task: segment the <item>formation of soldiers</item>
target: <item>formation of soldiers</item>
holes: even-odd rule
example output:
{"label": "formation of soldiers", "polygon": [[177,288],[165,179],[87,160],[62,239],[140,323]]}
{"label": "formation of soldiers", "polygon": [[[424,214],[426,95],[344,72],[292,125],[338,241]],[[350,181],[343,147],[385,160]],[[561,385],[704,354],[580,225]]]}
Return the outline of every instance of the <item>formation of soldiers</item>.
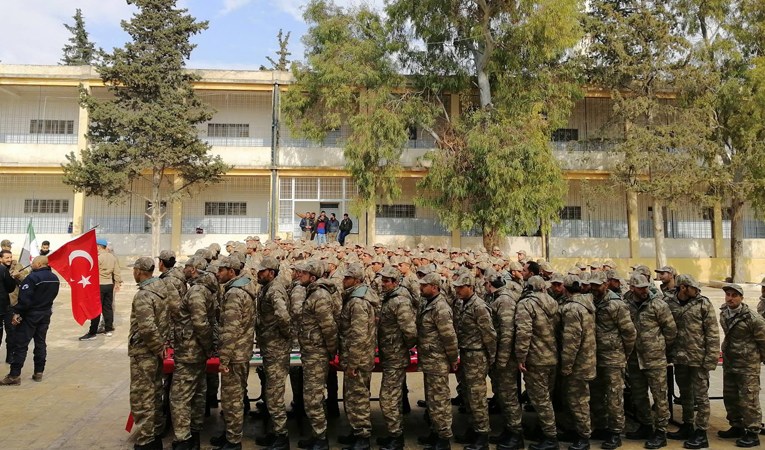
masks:
{"label": "formation of soldiers", "polygon": [[[559,440],[569,441],[571,450],[590,449],[590,439],[601,440],[601,449],[619,448],[625,428],[624,388],[627,383],[639,429],[625,434],[627,439],[645,440],[645,449],[666,447],[668,438],[682,440],[685,448],[708,448],[709,372],[716,369],[722,348],[725,404],[731,428],[717,433],[740,447],[758,446],[761,415],[759,400],[760,363],[765,360],[765,284],[760,314],[743,304],[743,290],[738,284],[724,284],[725,302],[719,312],[702,293],[699,282],[666,266],[654,271],[662,285],[657,289],[648,266],[634,266],[626,284],[612,261],[579,265],[557,274],[548,262],[528,260],[524,251],[507,260],[496,247],[490,252],[460,249],[363,247],[276,240],[264,245],[251,236],[244,243],[228,242],[223,257],[217,243],[199,250],[180,267],[171,250],[160,253],[156,278],[153,258],[139,258],[132,267],[139,289],[133,301],[129,347],[131,374],[131,406],[137,428],[135,449],[161,449],[165,421],[162,408],[162,361],[172,352],[176,364],[169,396],[175,449],[199,449],[206,388],[205,363],[212,354],[220,356],[220,392],[226,430],[210,442],[218,449],[240,449],[246,388],[254,340],[263,357],[265,403],[271,418],[271,432],[255,441],[270,450],[289,449],[284,398],[291,349],[299,344],[302,366],[302,398],[312,436],[297,443],[300,448],[329,449],[325,400],[330,364],[338,356],[343,375],[344,405],[352,433],[337,440],[345,450],[371,449],[370,378],[378,356],[382,374],[380,405],[387,431],[376,442],[382,450],[402,450],[407,367],[414,347],[424,379],[425,402],[432,432],[417,439],[426,450],[450,449],[453,437],[449,374],[456,372],[459,393],[469,417],[468,432],[455,438],[467,450],[484,450],[492,443],[500,450],[523,449],[521,385],[538,417],[540,434],[530,449],[559,449]],[[676,432],[668,432],[667,365],[672,363],[682,399],[683,424]],[[504,430],[490,438],[487,376],[502,412]],[[726,337],[720,347],[717,314]]]}

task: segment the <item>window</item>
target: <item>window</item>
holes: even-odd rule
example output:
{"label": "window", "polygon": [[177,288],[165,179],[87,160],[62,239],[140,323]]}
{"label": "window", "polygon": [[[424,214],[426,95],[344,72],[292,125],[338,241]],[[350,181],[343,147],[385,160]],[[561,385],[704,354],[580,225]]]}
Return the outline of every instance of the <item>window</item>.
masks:
{"label": "window", "polygon": [[[704,208],[702,212],[702,216],[703,220],[710,220],[710,221],[714,219],[714,208]],[[722,220],[727,221],[731,220],[732,214],[732,208],[727,207],[723,207],[721,213],[722,211]]]}
{"label": "window", "polygon": [[63,134],[74,135],[74,120],[52,120],[48,119],[42,120],[34,120],[30,120],[30,134]]}
{"label": "window", "polygon": [[69,212],[69,200],[48,200],[26,199],[24,203],[24,213],[27,214],[35,213],[48,214],[63,214]]}
{"label": "window", "polygon": [[559,142],[578,141],[579,139],[578,133],[578,129],[573,129],[562,128],[555,130],[552,134],[551,140],[555,142]]}
{"label": "window", "polygon": [[560,214],[560,220],[582,220],[582,208],[579,206],[566,206],[561,209]]}
{"label": "window", "polygon": [[249,138],[249,124],[228,124],[208,123],[208,137],[217,137],[240,138]]}
{"label": "window", "polygon": [[376,217],[381,218],[415,218],[415,205],[377,205],[376,210]]}
{"label": "window", "polygon": [[247,202],[205,202],[205,216],[247,216]]}

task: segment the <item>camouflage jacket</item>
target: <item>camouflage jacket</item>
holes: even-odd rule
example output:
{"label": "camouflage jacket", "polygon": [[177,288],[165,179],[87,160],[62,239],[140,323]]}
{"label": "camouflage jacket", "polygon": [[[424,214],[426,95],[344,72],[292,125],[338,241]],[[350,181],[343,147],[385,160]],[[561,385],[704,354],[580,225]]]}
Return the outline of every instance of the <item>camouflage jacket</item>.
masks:
{"label": "camouflage jacket", "polygon": [[217,283],[213,286],[208,277],[201,274],[192,281],[186,295],[182,298],[178,309],[171,317],[174,333],[174,357],[176,361],[185,362],[204,362],[214,351],[214,337],[216,324],[215,319],[217,307],[218,289]]}
{"label": "camouflage jacket", "polygon": [[416,345],[417,335],[415,312],[409,291],[400,286],[390,292],[385,294],[383,298],[378,327],[378,345],[381,363],[384,368],[406,368],[410,362],[409,350]]}
{"label": "camouflage jacket", "polygon": [[401,278],[400,286],[407,290],[410,296],[414,311],[418,311],[421,307],[420,300],[419,279],[411,272]]}
{"label": "camouflage jacket", "polygon": [[519,363],[529,366],[557,366],[558,356],[556,330],[558,329],[559,321],[558,303],[551,297],[543,292],[529,292],[519,300],[516,310],[515,324],[516,328],[515,337],[515,355]]}
{"label": "camouflage jacket", "polygon": [[561,354],[560,369],[563,374],[577,379],[590,380],[594,379],[596,374],[596,351],[595,308],[591,294],[573,294],[563,305],[560,309],[562,327],[561,334]]}
{"label": "camouflage jacket", "polygon": [[291,322],[290,330],[291,330],[293,346],[299,346],[298,339],[298,335],[302,313],[302,306],[306,298],[306,288],[296,281],[293,281],[288,288],[289,301],[288,308],[290,314]]}
{"label": "camouflage jacket", "polygon": [[517,302],[520,298],[523,290],[523,286],[517,281],[511,278],[510,280],[506,282],[506,286],[505,288],[508,294]]}
{"label": "camouflage jacket", "polygon": [[677,327],[677,337],[670,353],[670,362],[679,365],[685,365],[693,367],[700,367],[710,371],[715,369],[718,363],[720,346],[719,333],[719,327],[715,309],[708,298],[700,295],[683,303],[675,295],[670,298],[665,298],[672,313]]}
{"label": "camouflage jacket", "polygon": [[286,289],[282,281],[276,278],[267,284],[262,286],[258,295],[255,328],[257,333],[258,345],[263,354],[269,353],[273,350],[280,354],[290,351],[291,345],[291,322],[290,313],[288,309],[289,299]]}
{"label": "camouflage jacket", "polygon": [[441,294],[431,299],[422,299],[422,307],[417,316],[417,341],[419,369],[425,373],[447,375],[450,370],[450,366],[458,362],[458,350],[457,337],[453,321],[453,311]]}
{"label": "camouflage jacket", "polygon": [[[176,315],[180,307],[182,297],[179,293],[173,282],[172,283],[173,278],[166,275],[169,272],[165,272],[158,277],[164,284],[167,295],[166,301],[167,305],[168,317]],[[174,333],[168,332],[168,339],[172,347],[172,342],[174,338]]]}
{"label": "camouflage jacket", "polygon": [[625,368],[628,358],[633,351],[637,333],[634,325],[631,319],[628,307],[617,294],[609,290],[605,294],[603,299],[595,299],[595,306],[597,366],[602,367],[612,367]]}
{"label": "camouflage jacket", "polygon": [[721,308],[720,319],[720,324],[725,335],[721,348],[723,353],[723,370],[730,373],[759,374],[761,362],[765,361],[765,320],[760,315],[753,312],[746,304],[742,303],[739,310],[735,313],[731,314],[725,305]]}
{"label": "camouflage jacket", "polygon": [[338,323],[340,355],[341,366],[346,369],[373,370],[375,363],[376,333],[376,315],[374,303],[375,294],[369,286],[362,284],[345,291],[342,311]]}
{"label": "camouflage jacket", "polygon": [[170,325],[168,315],[166,286],[157,278],[150,278],[138,284],[138,290],[134,296],[131,310],[128,352],[128,357],[159,357],[164,348],[169,336]]}
{"label": "camouflage jacket", "polygon": [[661,296],[649,290],[649,298],[641,303],[637,303],[635,295],[625,296],[633,323],[637,332],[637,337],[633,357],[637,359],[640,369],[650,369],[667,368],[667,357],[677,336],[677,328],[671,310]]}
{"label": "camouflage jacket", "polygon": [[765,296],[761,296],[758,303],[757,308],[757,312],[764,317],[765,317]]}
{"label": "camouflage jacket", "polygon": [[338,349],[338,334],[337,325],[333,312],[333,302],[332,297],[335,287],[329,280],[321,278],[307,286],[306,291],[307,296],[301,308],[300,324],[298,334],[302,354],[326,355],[328,359],[334,358]]}
{"label": "camouflage jacket", "polygon": [[160,278],[166,281],[174,286],[178,292],[178,293],[181,298],[186,295],[187,289],[187,285],[185,277],[182,268],[178,267],[173,267],[160,275],[159,279]]}
{"label": "camouflage jacket", "polygon": [[255,312],[255,293],[253,292],[251,280],[245,276],[239,276],[226,283],[223,287],[224,293],[222,297],[220,315],[220,343],[219,354],[221,366],[227,366],[231,363],[245,363],[250,361],[253,349]]}
{"label": "camouflage jacket", "polygon": [[503,287],[494,292],[490,306],[492,314],[494,328],[497,334],[496,366],[502,368],[506,367],[510,364],[517,367],[517,362],[514,356],[515,315],[518,300],[507,287]]}
{"label": "camouflage jacket", "polygon": [[492,366],[496,357],[497,343],[497,334],[494,328],[491,311],[484,301],[475,294],[471,298],[463,301],[457,332],[459,347],[460,351],[485,351],[490,366]]}

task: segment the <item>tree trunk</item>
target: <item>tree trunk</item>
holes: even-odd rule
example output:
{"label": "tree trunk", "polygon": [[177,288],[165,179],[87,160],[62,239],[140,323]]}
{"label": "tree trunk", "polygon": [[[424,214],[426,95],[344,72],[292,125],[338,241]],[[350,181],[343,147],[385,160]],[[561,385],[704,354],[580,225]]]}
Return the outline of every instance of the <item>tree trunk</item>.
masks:
{"label": "tree trunk", "polygon": [[161,172],[154,172],[152,183],[151,202],[149,215],[152,237],[151,241],[152,247],[152,257],[158,257],[160,252],[161,225],[161,221],[163,213],[161,204],[160,189],[162,178]]}
{"label": "tree trunk", "polygon": [[656,267],[659,268],[667,265],[666,252],[664,243],[665,239],[664,232],[664,223],[663,206],[660,200],[654,198],[652,207],[653,209],[653,219],[654,239],[655,247]]}
{"label": "tree trunk", "polygon": [[745,270],[743,262],[743,241],[744,223],[743,219],[744,209],[744,201],[737,196],[734,196],[731,203],[731,237],[730,241],[731,245],[731,276],[734,282],[738,283],[744,281],[745,275]]}
{"label": "tree trunk", "polygon": [[483,229],[483,244],[486,250],[490,253],[494,246],[499,246],[499,234],[496,228],[484,226]]}

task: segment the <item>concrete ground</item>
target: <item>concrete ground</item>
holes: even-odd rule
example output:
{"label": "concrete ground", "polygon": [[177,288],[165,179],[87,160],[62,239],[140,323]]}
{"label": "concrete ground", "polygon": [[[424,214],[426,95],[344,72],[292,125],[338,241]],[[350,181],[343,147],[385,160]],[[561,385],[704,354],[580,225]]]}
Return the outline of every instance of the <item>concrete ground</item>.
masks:
{"label": "concrete ground", "polygon": [[[126,281],[124,289],[115,295],[115,333],[111,338],[100,334],[96,340],[80,342],[77,338],[86,332],[86,326],[81,327],[72,319],[69,288],[64,284],[56,302],[48,339],[48,362],[42,383],[32,382],[32,348],[23,371],[21,387],[0,387],[0,449],[126,449],[132,447],[131,435],[124,430],[129,410],[129,375],[126,345],[131,301],[135,288],[131,282],[132,273],[125,269],[123,277]],[[413,412],[406,416],[405,425],[408,449],[417,449],[416,436],[428,433],[428,428],[423,415],[424,410],[415,405],[416,400],[424,398],[421,374],[409,374],[408,379]],[[712,416],[710,426],[710,447],[714,449],[733,448],[733,442],[717,438],[716,431],[727,428],[722,400],[712,401]],[[211,448],[207,443],[211,436],[219,434],[223,424],[217,409],[207,418],[203,439],[203,448]],[[263,432],[263,423],[248,418],[245,424],[244,449],[257,448],[253,438]],[[335,437],[349,433],[347,421],[342,417],[330,420],[329,433],[331,448],[340,448]],[[294,449],[298,438],[309,434],[307,422],[300,426],[290,419],[290,433]],[[372,404],[374,434],[384,436],[384,424],[377,402]],[[722,396],[722,369],[712,372],[710,396]],[[454,408],[454,426],[455,433],[463,433],[468,418]],[[703,292],[716,305],[722,304],[722,291],[706,287]],[[759,286],[746,287],[747,303],[754,308],[759,294]],[[256,396],[261,392],[254,370],[250,377],[250,392]],[[501,417],[494,414],[491,418],[494,432],[501,431]],[[643,442],[625,441],[624,449],[642,448]],[[380,375],[373,375],[373,396],[379,391]],[[670,441],[668,448],[682,448],[682,442]],[[676,406],[673,414],[677,420],[681,417],[680,407]],[[172,438],[165,438],[165,448],[170,448]],[[593,448],[599,448],[599,442],[593,441]],[[292,397],[288,387],[287,401]]]}

